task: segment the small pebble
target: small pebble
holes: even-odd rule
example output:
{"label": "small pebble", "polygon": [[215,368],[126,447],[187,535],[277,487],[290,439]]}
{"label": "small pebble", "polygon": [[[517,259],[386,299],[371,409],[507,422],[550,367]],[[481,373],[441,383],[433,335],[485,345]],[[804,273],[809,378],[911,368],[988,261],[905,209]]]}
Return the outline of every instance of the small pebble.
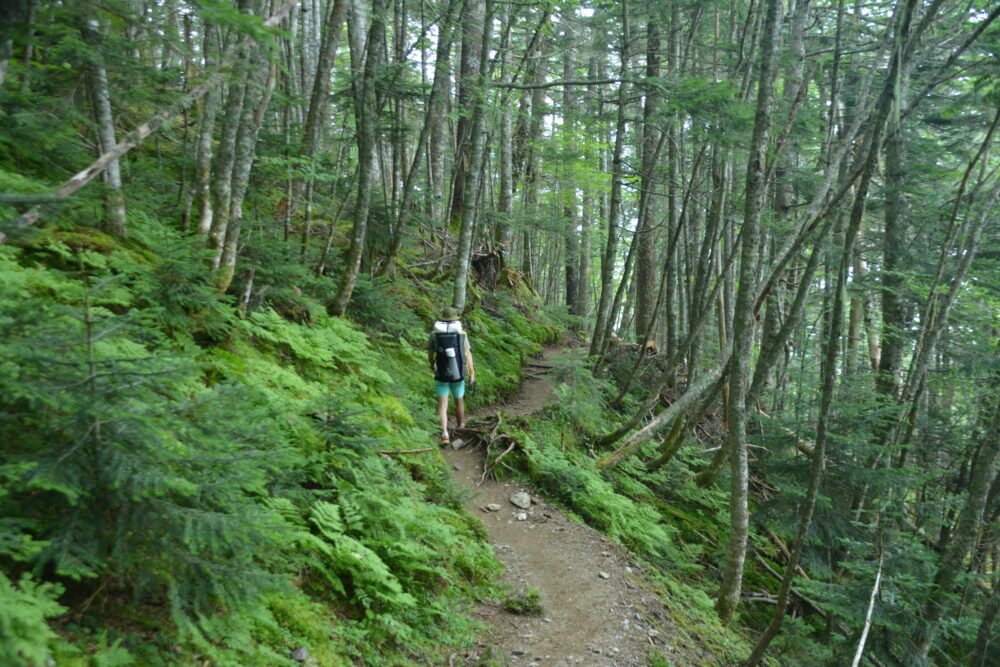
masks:
{"label": "small pebble", "polygon": [[602,571],[600,571],[599,573],[598,571],[598,576],[603,579],[608,579],[610,578],[610,574],[606,572]]}
{"label": "small pebble", "polygon": [[495,512],[499,511],[501,509],[501,505],[496,503],[489,503],[484,508],[486,511]]}
{"label": "small pebble", "polygon": [[647,633],[649,637],[654,638],[660,635],[660,631],[659,631],[655,629],[650,629]]}
{"label": "small pebble", "polygon": [[526,521],[527,519],[527,513],[523,512],[518,512],[516,516],[517,521]]}

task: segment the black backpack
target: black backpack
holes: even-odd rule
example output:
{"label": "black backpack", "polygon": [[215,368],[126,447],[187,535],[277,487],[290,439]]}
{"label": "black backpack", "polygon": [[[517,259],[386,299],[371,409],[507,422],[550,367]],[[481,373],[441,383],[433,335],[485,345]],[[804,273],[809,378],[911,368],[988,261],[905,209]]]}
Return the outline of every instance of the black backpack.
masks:
{"label": "black backpack", "polygon": [[436,368],[435,378],[439,381],[446,382],[458,382],[465,379],[465,358],[461,335],[456,332],[435,332]]}

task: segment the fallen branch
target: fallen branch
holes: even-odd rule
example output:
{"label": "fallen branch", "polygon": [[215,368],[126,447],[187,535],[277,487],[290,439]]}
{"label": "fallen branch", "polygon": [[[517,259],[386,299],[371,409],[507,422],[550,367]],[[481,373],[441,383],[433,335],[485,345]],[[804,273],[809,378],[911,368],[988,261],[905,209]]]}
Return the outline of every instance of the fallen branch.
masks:
{"label": "fallen branch", "polygon": [[[707,371],[665,410],[655,417],[644,427],[635,432],[626,442],[613,452],[600,459],[595,466],[599,469],[614,466],[632,454],[642,445],[649,441],[660,430],[671,424],[674,419],[685,414],[688,408],[709,391],[712,385],[726,370],[732,351],[732,340],[720,356],[715,366]],[[616,433],[614,438],[607,436],[601,440],[607,443],[614,442],[620,435]]]}
{"label": "fallen branch", "polygon": [[811,456],[814,448],[814,443],[801,438],[793,431],[789,428],[779,423],[772,417],[762,410],[758,408],[757,410],[758,414],[767,419],[772,421],[774,427],[783,432],[794,440],[796,449],[807,456]]}
{"label": "fallen branch", "polygon": [[[776,545],[785,557],[786,559],[791,560],[791,555],[787,546],[773,530],[767,528],[767,533],[770,538]],[[796,566],[796,570],[799,575],[808,581],[810,578],[800,566]]]}
{"label": "fallen branch", "polygon": [[[798,598],[810,606],[816,611],[821,614],[826,614],[818,603],[794,588],[789,590]],[[780,581],[783,579],[783,575],[770,566],[764,558],[759,553],[755,553],[756,557],[761,564],[769,573]]]}
{"label": "fallen branch", "polygon": [[434,447],[428,447],[424,448],[413,449],[403,450],[377,450],[379,454],[390,455],[396,455],[407,454],[420,453],[433,451],[437,448]]}

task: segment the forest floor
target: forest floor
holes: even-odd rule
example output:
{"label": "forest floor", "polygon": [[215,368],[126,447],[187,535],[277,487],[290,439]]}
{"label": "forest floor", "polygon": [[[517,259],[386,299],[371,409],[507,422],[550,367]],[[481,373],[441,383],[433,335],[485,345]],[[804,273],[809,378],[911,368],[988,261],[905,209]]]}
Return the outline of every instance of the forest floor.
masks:
{"label": "forest floor", "polygon": [[[457,482],[470,491],[465,507],[484,522],[497,557],[506,565],[503,580],[515,593],[537,589],[543,613],[536,617],[511,613],[497,602],[480,604],[474,613],[491,628],[465,656],[453,656],[452,664],[478,664],[487,657],[501,664],[542,667],[576,665],[619,667],[649,665],[651,648],[667,657],[672,665],[714,664],[714,658],[678,644],[678,636],[664,612],[664,606],[629,552],[594,530],[573,520],[529,485],[513,481],[496,481],[484,475],[482,447],[466,447],[456,450],[447,445],[443,453]],[[470,424],[501,411],[510,416],[524,416],[540,410],[554,395],[545,373],[547,361],[561,350],[548,348],[509,403],[479,410],[469,417]],[[531,508],[520,509],[511,502],[511,496],[523,490],[531,497]]]}

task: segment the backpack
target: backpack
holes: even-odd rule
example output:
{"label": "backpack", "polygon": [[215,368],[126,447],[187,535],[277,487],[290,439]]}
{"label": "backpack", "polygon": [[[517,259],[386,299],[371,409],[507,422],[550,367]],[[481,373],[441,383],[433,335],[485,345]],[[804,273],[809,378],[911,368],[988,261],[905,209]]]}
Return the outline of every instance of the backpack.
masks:
{"label": "backpack", "polygon": [[460,324],[457,331],[452,331],[451,323],[445,326],[446,331],[440,331],[436,324],[434,333],[435,339],[436,366],[435,379],[444,382],[458,382],[465,379],[466,365]]}

